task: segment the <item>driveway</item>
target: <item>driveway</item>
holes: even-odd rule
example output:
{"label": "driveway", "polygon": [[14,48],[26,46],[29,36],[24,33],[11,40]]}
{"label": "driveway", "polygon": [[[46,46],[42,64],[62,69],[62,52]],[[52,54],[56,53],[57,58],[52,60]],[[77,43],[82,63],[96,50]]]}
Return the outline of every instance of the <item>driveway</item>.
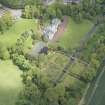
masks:
{"label": "driveway", "polygon": [[12,15],[15,19],[20,19],[22,14],[22,10],[20,9],[13,9],[5,7],[4,6],[1,10],[0,8],[0,17],[2,17],[2,16],[6,11],[10,11]]}

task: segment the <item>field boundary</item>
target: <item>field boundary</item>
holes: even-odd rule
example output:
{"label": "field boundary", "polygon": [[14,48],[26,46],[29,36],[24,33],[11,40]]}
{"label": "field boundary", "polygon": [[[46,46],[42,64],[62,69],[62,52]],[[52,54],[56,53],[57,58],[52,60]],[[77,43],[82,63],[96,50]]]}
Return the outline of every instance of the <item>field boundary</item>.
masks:
{"label": "field boundary", "polygon": [[82,97],[78,105],[84,105],[85,104],[84,99],[85,101],[85,97],[87,93],[90,86],[90,83],[88,83],[88,84]]}

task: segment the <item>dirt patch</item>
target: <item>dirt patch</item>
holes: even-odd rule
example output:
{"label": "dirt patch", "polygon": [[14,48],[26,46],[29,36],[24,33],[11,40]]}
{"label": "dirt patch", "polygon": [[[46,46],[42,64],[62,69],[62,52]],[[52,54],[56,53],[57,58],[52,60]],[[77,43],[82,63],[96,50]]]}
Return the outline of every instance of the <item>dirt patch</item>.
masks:
{"label": "dirt patch", "polygon": [[66,16],[64,16],[63,21],[60,25],[57,32],[55,33],[54,37],[51,41],[51,42],[55,42],[59,40],[59,39],[64,33],[67,28],[68,21],[68,17]]}

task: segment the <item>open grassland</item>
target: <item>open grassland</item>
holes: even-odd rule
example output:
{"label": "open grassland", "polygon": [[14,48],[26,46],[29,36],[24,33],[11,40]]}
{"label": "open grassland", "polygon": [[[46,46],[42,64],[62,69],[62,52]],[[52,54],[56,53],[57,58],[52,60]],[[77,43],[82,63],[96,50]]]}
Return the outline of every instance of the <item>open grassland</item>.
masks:
{"label": "open grassland", "polygon": [[69,59],[64,55],[62,54],[51,51],[52,52],[49,52],[47,56],[42,56],[44,55],[40,56],[41,61],[40,62],[40,67],[43,71],[42,70],[43,74],[46,74],[51,81],[52,81],[58,78],[59,74],[61,74],[63,71],[64,66],[65,66]]}
{"label": "open grassland", "polygon": [[[36,30],[37,28],[37,21],[36,20],[28,19],[29,20],[25,19],[22,19],[20,20],[13,25],[10,29],[6,31],[2,34],[0,34],[0,42],[2,42],[5,46],[9,47],[8,46],[14,45],[12,44],[16,43],[17,40],[23,32],[28,31],[31,29]],[[31,37],[28,41],[28,43],[31,43],[32,42]]]}
{"label": "open grassland", "polygon": [[87,70],[88,67],[85,65],[79,62],[76,62],[73,66],[72,64],[72,69],[71,67],[69,71],[76,74],[80,75]]}
{"label": "open grassland", "polygon": [[74,22],[70,17],[69,20],[67,28],[64,34],[60,39],[58,43],[59,45],[65,48],[70,49],[77,47],[78,47],[79,42],[83,39],[84,36],[85,38],[86,33],[90,30],[93,25],[90,21],[86,20],[83,20],[83,22],[79,24],[78,22],[78,24]]}
{"label": "open grassland", "polygon": [[96,81],[95,80],[93,84],[92,82],[88,90],[87,94],[85,98],[85,104],[88,105],[105,105],[105,68],[104,68],[101,76],[100,74],[98,78],[97,76],[98,79]]}
{"label": "open grassland", "polygon": [[22,83],[21,78],[20,76],[22,72],[17,68],[19,67],[14,66],[12,62],[10,61],[1,61],[0,64],[0,105],[15,105],[15,102],[17,98],[17,96],[19,92],[22,88]]}

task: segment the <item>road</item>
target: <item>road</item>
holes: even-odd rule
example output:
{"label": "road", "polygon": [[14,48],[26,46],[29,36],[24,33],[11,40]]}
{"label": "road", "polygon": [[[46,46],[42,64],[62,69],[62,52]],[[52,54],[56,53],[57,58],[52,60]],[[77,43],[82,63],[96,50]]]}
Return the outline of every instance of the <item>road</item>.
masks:
{"label": "road", "polygon": [[93,84],[91,85],[89,91],[88,89],[88,93],[85,101],[85,105],[105,105],[105,66],[102,71],[96,81],[95,84]]}

